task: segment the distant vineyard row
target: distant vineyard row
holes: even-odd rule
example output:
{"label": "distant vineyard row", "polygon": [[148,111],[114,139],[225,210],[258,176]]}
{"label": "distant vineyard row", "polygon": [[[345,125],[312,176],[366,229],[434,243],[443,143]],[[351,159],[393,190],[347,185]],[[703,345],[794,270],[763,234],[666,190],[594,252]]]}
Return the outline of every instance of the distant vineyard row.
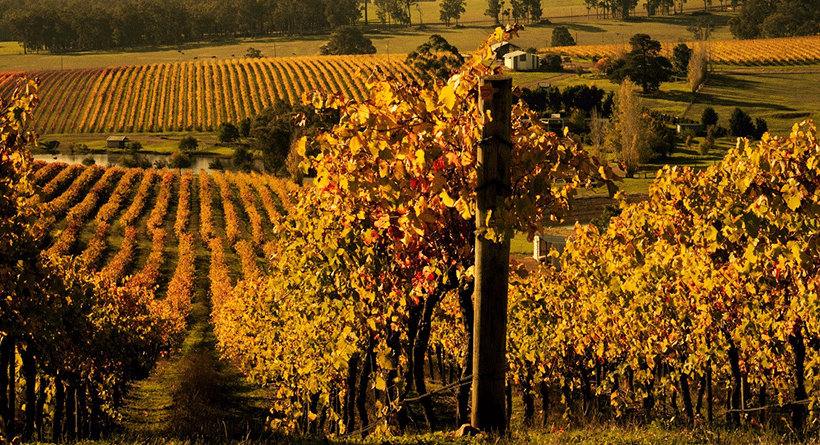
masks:
{"label": "distant vineyard row", "polygon": [[214,60],[118,67],[84,70],[0,73],[0,94],[6,96],[21,75],[40,77],[42,103],[37,113],[35,128],[42,134],[120,132],[199,131],[214,130],[221,122],[236,122],[256,114],[279,99],[298,104],[302,92],[320,88],[359,99],[366,97],[365,78],[357,74],[357,70],[379,66],[390,72],[410,74],[410,70],[398,57],[368,56],[324,56],[310,57]]}
{"label": "distant vineyard row", "polygon": [[[713,63],[736,65],[791,65],[820,62],[820,36],[767,39],[715,41],[707,41],[707,47],[710,51]],[[572,46],[568,47],[548,48],[543,50],[557,52],[567,55],[581,57],[604,56],[615,56],[628,51],[628,44],[611,44],[605,45]],[[678,43],[664,43],[662,52],[671,54],[673,47]],[[695,42],[686,42],[690,48],[694,48]]]}

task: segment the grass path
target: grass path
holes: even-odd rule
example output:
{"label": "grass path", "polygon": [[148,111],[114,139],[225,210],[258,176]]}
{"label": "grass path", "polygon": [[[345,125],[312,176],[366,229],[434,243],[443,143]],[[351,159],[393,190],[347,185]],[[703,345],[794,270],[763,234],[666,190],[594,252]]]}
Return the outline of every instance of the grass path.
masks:
{"label": "grass path", "polygon": [[[123,414],[123,426],[127,432],[136,436],[194,438],[208,440],[236,440],[261,436],[267,414],[264,392],[255,388],[243,378],[235,367],[219,358],[210,320],[210,301],[208,277],[209,254],[200,240],[196,260],[196,282],[192,308],[188,321],[189,328],[180,350],[168,358],[160,361],[147,379],[135,383],[127,395]],[[192,184],[192,209],[199,209],[198,186]],[[195,210],[191,215],[191,227],[199,227],[199,213]]]}

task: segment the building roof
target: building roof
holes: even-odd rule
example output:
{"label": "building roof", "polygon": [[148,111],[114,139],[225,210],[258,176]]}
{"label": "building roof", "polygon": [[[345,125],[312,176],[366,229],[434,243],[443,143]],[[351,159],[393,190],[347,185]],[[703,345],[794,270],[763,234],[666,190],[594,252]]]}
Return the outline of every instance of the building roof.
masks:
{"label": "building roof", "polygon": [[521,48],[507,41],[506,41],[502,42],[496,43],[490,46],[493,51],[496,51],[497,49],[507,45],[511,46],[510,47],[519,48]]}
{"label": "building roof", "polygon": [[128,142],[129,140],[127,136],[110,136],[105,140],[113,142],[119,142],[121,141]]}
{"label": "building roof", "polygon": [[508,53],[503,57],[506,58],[517,57],[521,55],[528,54],[528,53],[519,50],[517,51],[513,51]]}

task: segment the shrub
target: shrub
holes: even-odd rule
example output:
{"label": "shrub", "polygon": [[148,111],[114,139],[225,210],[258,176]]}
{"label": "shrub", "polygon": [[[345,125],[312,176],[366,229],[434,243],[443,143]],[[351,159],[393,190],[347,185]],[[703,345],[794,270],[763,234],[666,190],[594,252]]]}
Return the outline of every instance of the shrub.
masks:
{"label": "shrub", "polygon": [[327,44],[320,46],[320,55],[374,54],[376,50],[370,39],[363,35],[360,29],[354,26],[340,26],[332,34]]}
{"label": "shrub", "polygon": [[135,152],[142,150],[143,148],[142,144],[138,141],[133,141],[128,144],[127,147],[130,151]]}
{"label": "shrub", "polygon": [[239,124],[238,129],[240,136],[246,138],[250,136],[251,126],[251,118],[246,118],[242,120],[241,120]]}
{"label": "shrub", "polygon": [[198,140],[192,136],[186,136],[180,140],[179,145],[179,149],[185,152],[192,152],[198,150]]}
{"label": "shrub", "polygon": [[755,131],[755,127],[750,116],[745,112],[739,108],[735,108],[733,111],[729,121],[729,130],[731,135],[737,137],[746,137],[754,135]]}
{"label": "shrub", "polygon": [[553,29],[551,41],[551,46],[555,47],[566,46],[572,46],[576,45],[576,43],[569,31],[566,27],[557,27]]}
{"label": "shrub", "polygon": [[249,171],[253,169],[254,163],[253,156],[251,152],[244,146],[239,146],[234,150],[232,161],[235,168],[245,171]]}
{"label": "shrub", "polygon": [[220,158],[213,158],[208,164],[208,168],[212,170],[224,170],[224,166]]}
{"label": "shrub", "polygon": [[88,166],[95,165],[96,163],[95,159],[92,157],[90,156],[86,156],[81,162],[83,165]]}
{"label": "shrub", "polygon": [[167,163],[164,159],[160,158],[157,158],[153,163],[153,168],[159,170],[167,167]]}
{"label": "shrub", "polygon": [[145,157],[135,153],[131,154],[124,155],[119,158],[119,164],[126,168],[145,168],[143,169],[151,168],[151,162]]}
{"label": "shrub", "polygon": [[219,125],[217,135],[219,142],[225,142],[223,143],[233,142],[239,139],[240,134],[239,130],[236,126],[228,122],[224,122]]}
{"label": "shrub", "polygon": [[709,154],[709,152],[715,148],[715,136],[714,138],[715,126],[709,126],[706,131],[707,134],[703,141],[702,140],[698,146],[698,150],[700,154],[704,156]]}
{"label": "shrub", "polygon": [[556,54],[548,54],[541,58],[540,67],[543,71],[552,72],[559,72],[563,71],[563,64],[561,56]]}
{"label": "shrub", "polygon": [[705,129],[711,126],[717,125],[719,116],[716,112],[712,107],[708,107],[702,112],[701,119],[701,123]]}
{"label": "shrub", "polygon": [[191,159],[186,153],[182,152],[174,152],[170,157],[168,161],[168,167],[173,168],[189,168],[191,165]]}
{"label": "shrub", "polygon": [[766,121],[762,118],[759,117],[755,119],[755,125],[754,138],[758,140],[761,139],[764,134],[768,132],[768,126]]}

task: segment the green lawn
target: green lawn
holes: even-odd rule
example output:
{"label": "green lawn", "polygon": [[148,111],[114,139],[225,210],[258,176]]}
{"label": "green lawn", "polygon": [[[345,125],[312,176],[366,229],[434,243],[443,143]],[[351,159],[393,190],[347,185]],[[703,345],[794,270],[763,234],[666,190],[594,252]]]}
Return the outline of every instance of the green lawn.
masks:
{"label": "green lawn", "polygon": [[[144,152],[167,154],[179,151],[179,141],[186,136],[193,136],[198,140],[199,146],[197,153],[221,156],[229,156],[233,154],[235,146],[219,144],[215,133],[179,132],[167,132],[165,133],[142,133],[122,134],[134,142],[141,142]],[[108,150],[114,152],[121,151],[117,149],[106,149],[106,138],[109,134],[56,134],[47,136],[43,141],[54,140],[60,141],[59,151],[67,153],[72,145],[85,144],[91,151]]]}

